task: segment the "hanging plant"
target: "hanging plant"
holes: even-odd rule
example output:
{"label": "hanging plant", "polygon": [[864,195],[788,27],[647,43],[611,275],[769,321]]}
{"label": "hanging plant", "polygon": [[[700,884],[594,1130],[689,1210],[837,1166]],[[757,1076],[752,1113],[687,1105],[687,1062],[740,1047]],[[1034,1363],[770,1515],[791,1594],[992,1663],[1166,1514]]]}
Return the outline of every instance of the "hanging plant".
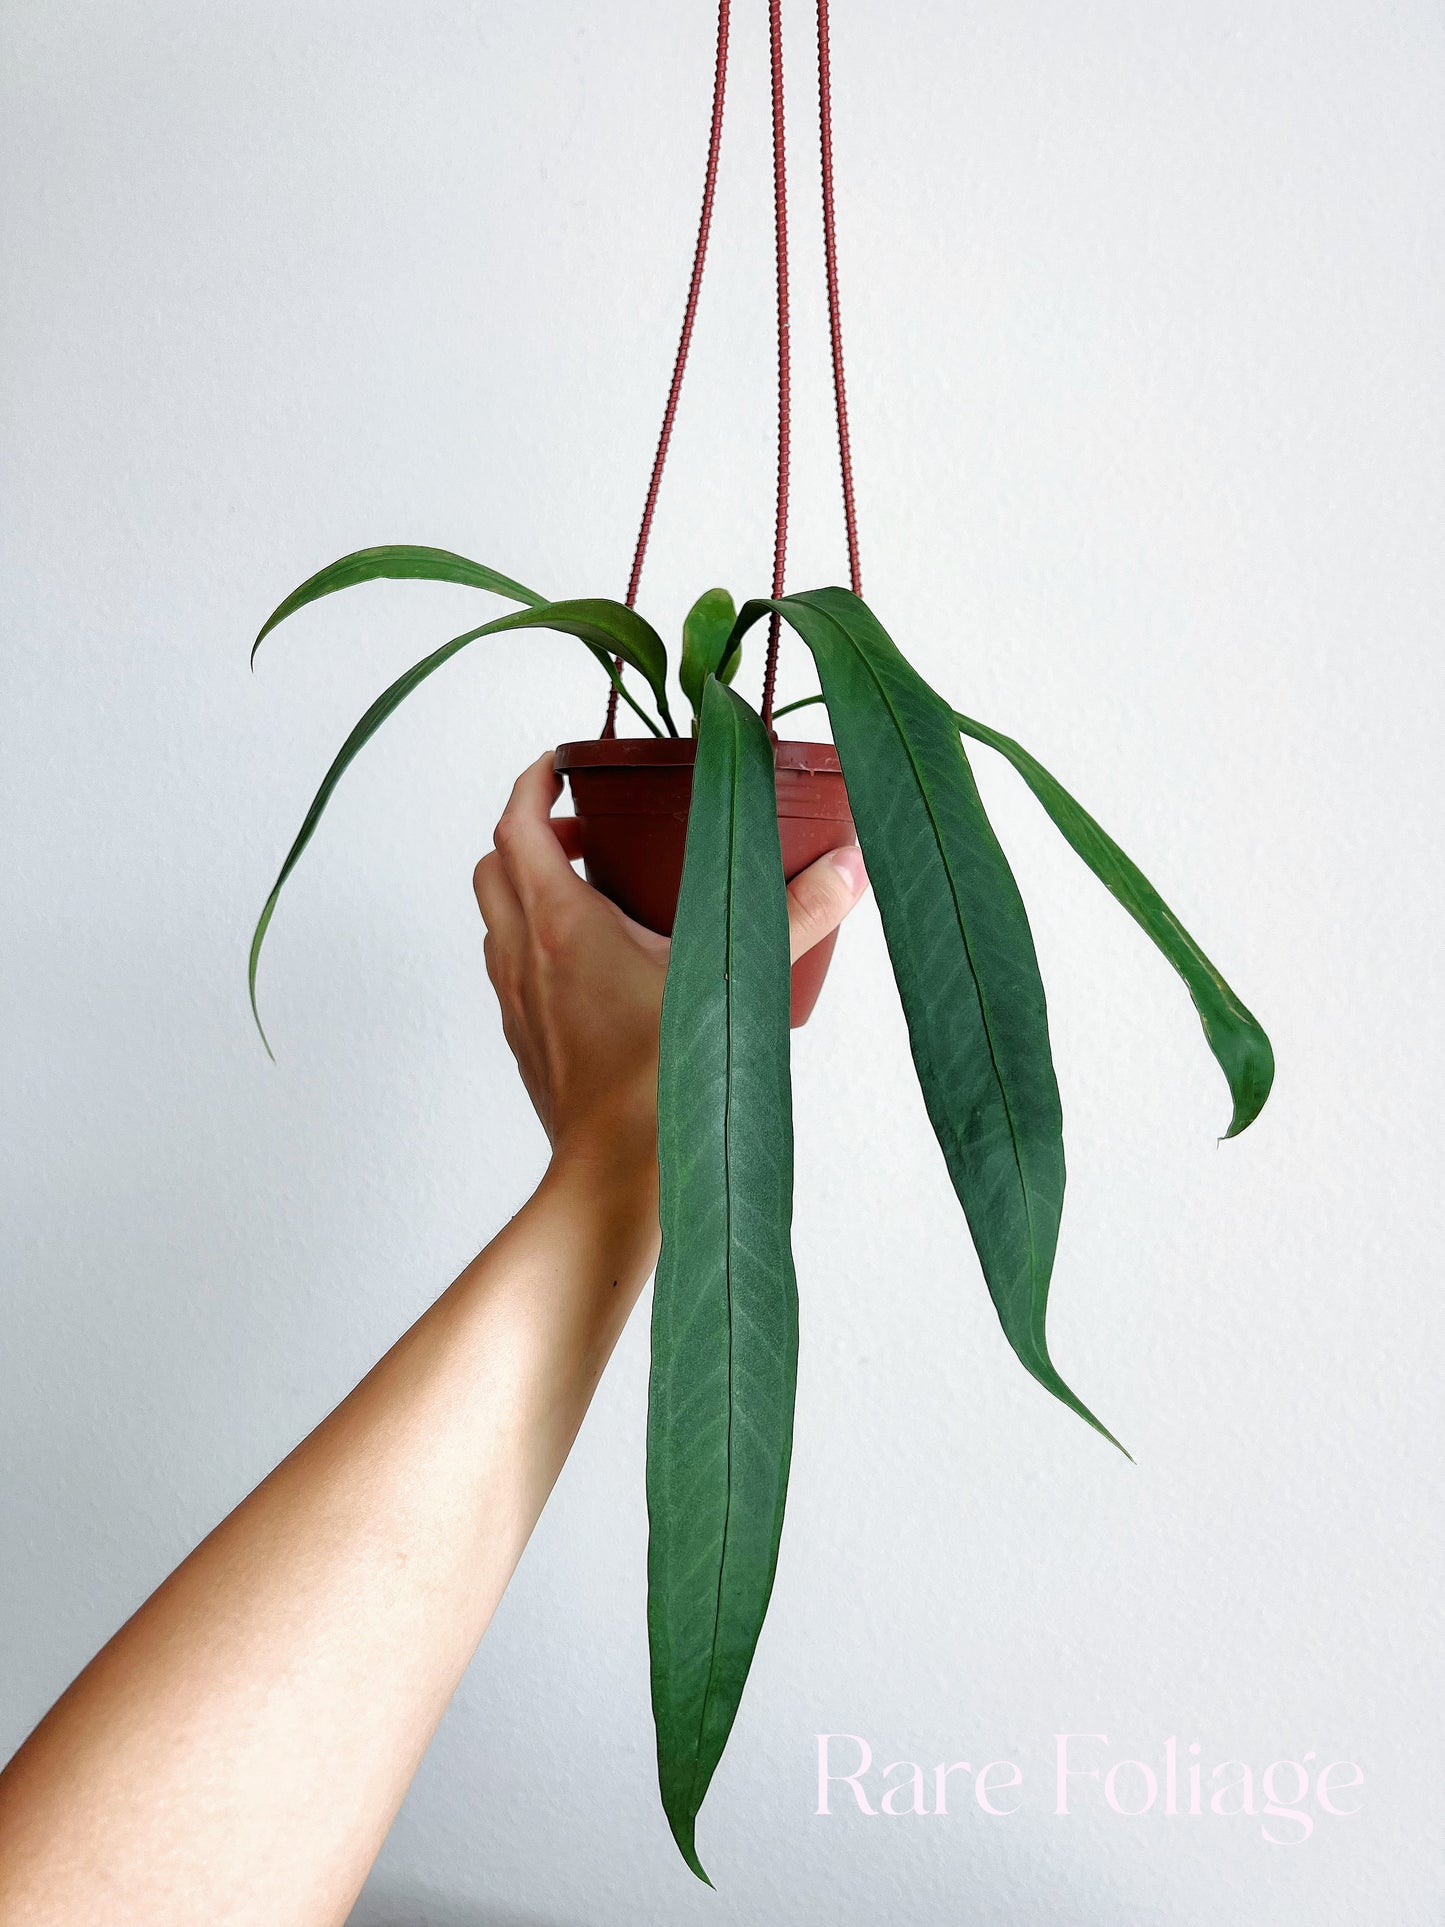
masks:
{"label": "hanging plant", "polygon": [[[797,1356],[797,1295],[791,1246],[792,1132],[788,1026],[806,1021],[820,990],[833,939],[790,967],[785,882],[826,850],[858,837],[872,881],[923,1096],[1004,1334],[1032,1377],[1111,1442],[1119,1443],[1059,1375],[1046,1344],[1046,1312],[1065,1187],[1062,1121],[1042,985],[1024,902],[980,800],[963,739],[984,744],[1012,763],[1072,847],[1158,946],[1187,986],[1232,1095],[1231,1138],[1254,1121],[1270,1092],[1274,1060],[1266,1033],[1139,869],[1059,782],[1016,741],[957,711],[909,663],[862,598],[842,354],[833,199],[827,0],[817,0],[824,237],[835,398],[851,586],[784,593],[789,467],[788,268],[780,0],[769,2],[778,291],[779,448],[772,594],[736,607],[726,590],[705,591],[684,622],[675,674],[692,730],[683,737],[670,709],[668,647],[634,605],[685,368],[710,230],[727,67],[729,5],[721,0],[711,127],[702,208],[684,319],[626,597],[553,600],[452,551],[407,545],[359,550],[317,573],[279,604],[256,640],[318,598],[379,578],[429,579],[471,586],[524,606],[453,637],[395,681],[360,719],[327,771],[256,924],[248,972],[254,1013],[258,959],[278,898],[348,765],[389,715],[433,672],[476,641],[541,627],[575,637],[611,683],[603,734],[559,748],[555,766],[571,783],[587,877],[637,919],[672,938],[661,1023],[658,1128],[662,1243],[654,1290],[647,1441],[648,1623],[661,1800],[681,1854],[702,1879],[694,1826],[736,1715],[773,1586],[789,1475]],[[782,621],[812,654],[821,693],[778,709],[773,702]],[[768,640],[759,708],[730,688],[748,632],[766,616]],[[826,705],[834,743],[777,741],[774,721],[813,702]],[[646,738],[616,736],[619,702],[645,725]]]}

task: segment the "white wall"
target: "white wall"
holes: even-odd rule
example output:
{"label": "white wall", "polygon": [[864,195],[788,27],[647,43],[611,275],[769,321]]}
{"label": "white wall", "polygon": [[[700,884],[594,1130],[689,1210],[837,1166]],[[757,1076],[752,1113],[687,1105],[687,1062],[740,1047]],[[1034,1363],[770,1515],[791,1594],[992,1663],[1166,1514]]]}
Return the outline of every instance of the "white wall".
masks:
{"label": "white wall", "polygon": [[[796,1059],[803,1357],[793,1493],[774,1610],[701,1834],[720,1892],[693,1883],[669,1845],[653,1786],[643,1627],[645,1316],[635,1318],[516,1583],[420,1774],[355,1918],[374,1927],[728,1922],[768,1927],[1236,1927],[1438,1922],[1440,1322],[1438,761],[1445,496],[1442,16],[1427,0],[835,1],[841,231],[867,590],[929,679],[1043,755],[1136,854],[1272,1030],[1278,1092],[1247,1138],[1216,1150],[1228,1102],[1182,989],[1003,769],[980,769],[1031,908],[1051,1001],[1072,1173],[1052,1324],[1060,1366],[1136,1452],[1134,1470],[1023,1377],[998,1332],[921,1110],[873,910],[856,918]],[[597,724],[603,691],[581,650],[541,637],[461,660],[414,700],[356,765],[277,917],[263,978],[277,1067],[250,1029],[243,964],[252,919],[328,756],[375,690],[478,606],[461,590],[383,585],[308,611],[246,672],[257,619],[311,568],[356,545],[407,539],[461,548],[558,594],[620,592],[669,362],[694,222],[711,57],[708,2],[6,1],[3,20],[4,814],[5,1237],[0,1742],[6,1751],[170,1566],[331,1406],[524,1196],[543,1156],[486,990],[468,873],[520,762]],[[715,253],[643,605],[668,630],[707,583],[756,591],[768,573],[772,404],[763,8],[740,17]],[[1106,1732],[1113,1759],[1199,1742],[1206,1760],[1360,1762],[1364,1810],[1284,1849],[1245,1819],[1051,1813],[1053,1733]],[[799,419],[794,585],[841,574],[819,287],[808,8],[792,14]],[[881,1760],[1015,1759],[1027,1802],[1013,1818],[814,1816],[815,1733],[864,1734]]]}

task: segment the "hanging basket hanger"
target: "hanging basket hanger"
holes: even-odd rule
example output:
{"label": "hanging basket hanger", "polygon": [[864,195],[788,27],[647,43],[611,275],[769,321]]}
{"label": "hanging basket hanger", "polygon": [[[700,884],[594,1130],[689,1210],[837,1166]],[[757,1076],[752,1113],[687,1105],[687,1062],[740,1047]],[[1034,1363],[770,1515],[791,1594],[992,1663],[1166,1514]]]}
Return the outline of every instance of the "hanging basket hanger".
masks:
{"label": "hanging basket hanger", "polygon": [[[791,428],[791,373],[785,100],[782,37],[782,0],[768,0],[776,273],[778,426],[772,596],[784,593],[790,478]],[[727,79],[731,0],[719,0],[713,97],[701,210],[681,330],[640,524],[625,602],[632,609],[636,600],[688,358],[703,275],[713,213]],[[832,370],[850,585],[861,596],[861,574],[846,397],[837,259],[833,169],[829,15],[828,0],[816,0],[822,214]],[[779,643],[779,618],[775,612],[770,618],[761,718],[771,730]],[[615,737],[618,691],[615,681],[608,699],[603,738]],[[619,678],[624,666],[619,658],[614,665]]]}

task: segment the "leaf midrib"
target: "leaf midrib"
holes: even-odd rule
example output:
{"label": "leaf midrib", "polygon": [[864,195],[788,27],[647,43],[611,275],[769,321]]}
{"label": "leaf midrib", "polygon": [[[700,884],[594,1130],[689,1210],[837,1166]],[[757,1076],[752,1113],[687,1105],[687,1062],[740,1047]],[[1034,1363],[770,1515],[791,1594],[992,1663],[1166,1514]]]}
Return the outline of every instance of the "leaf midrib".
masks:
{"label": "leaf midrib", "polygon": [[732,1310],[732,1202],[730,1176],[731,1127],[733,1096],[733,942],[739,785],[739,731],[736,719],[729,711],[728,724],[732,736],[733,776],[728,824],[727,866],[728,886],[726,899],[724,944],[725,974],[724,1074],[726,1097],[723,1109],[724,1286],[727,1321],[727,1419],[725,1437],[725,1501],[707,1679],[701,1702],[689,1793],[690,1818],[694,1820],[700,1804],[697,1783],[702,1767],[703,1745],[714,1686],[733,1499],[732,1464],[734,1341]]}

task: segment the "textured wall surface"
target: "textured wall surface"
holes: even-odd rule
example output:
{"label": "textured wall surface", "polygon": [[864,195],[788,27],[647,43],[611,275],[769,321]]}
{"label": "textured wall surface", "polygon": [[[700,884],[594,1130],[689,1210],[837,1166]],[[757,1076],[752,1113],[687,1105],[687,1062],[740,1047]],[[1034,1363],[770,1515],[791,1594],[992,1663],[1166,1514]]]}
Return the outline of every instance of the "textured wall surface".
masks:
{"label": "textured wall surface", "polygon": [[[802,1365],[794,1484],[775,1601],[738,1727],[701,1827],[715,1895],[677,1861],[654,1794],[643,1616],[646,1315],[635,1317],[503,1610],[442,1727],[354,1918],[369,1927],[599,1927],[714,1921],[761,1927],[1349,1927],[1439,1922],[1440,1277],[1438,776],[1445,519],[1445,25],[1427,0],[835,1],[840,222],[867,591],[930,680],[1037,751],[1135,854],[1273,1032],[1280,1078],[1257,1128],[1216,1149],[1228,1102],[1181,987],[1002,767],[976,760],[1033,915],[1053,1019],[1072,1174],[1052,1315],[1060,1368],[1135,1452],[1133,1469],[1023,1377],[999,1334],[923,1116],[873,909],[849,926],[815,1022],[796,1040]],[[462,658],[413,700],[356,764],[278,914],[263,975],[276,1067],[250,1029],[243,966],[252,919],[330,752],[384,681],[491,604],[456,589],[384,584],[305,612],[247,674],[247,640],[281,593],[334,554],[387,539],[455,546],[556,594],[620,593],[680,309],[702,157],[713,23],[707,0],[414,0],[8,1],[3,32],[3,709],[4,1341],[0,1356],[0,1750],[7,1750],[167,1570],[336,1401],[529,1191],[544,1153],[490,1004],[468,876],[519,764],[596,726],[604,692],[583,650],[540,635]],[[762,5],[739,18],[714,257],[642,605],[669,634],[702,586],[762,587],[770,557],[772,308]],[[1111,1812],[1096,1779],[1054,1813],[1053,1735],[1098,1732],[1082,1764],[1128,1759],[1360,1764],[1360,1811],[1271,1845],[1262,1817]],[[799,416],[793,586],[842,573],[824,353],[808,8],[791,15]],[[1011,1760],[1024,1778],[1013,1815],[815,1811],[817,1733],[863,1735],[879,1763]]]}

